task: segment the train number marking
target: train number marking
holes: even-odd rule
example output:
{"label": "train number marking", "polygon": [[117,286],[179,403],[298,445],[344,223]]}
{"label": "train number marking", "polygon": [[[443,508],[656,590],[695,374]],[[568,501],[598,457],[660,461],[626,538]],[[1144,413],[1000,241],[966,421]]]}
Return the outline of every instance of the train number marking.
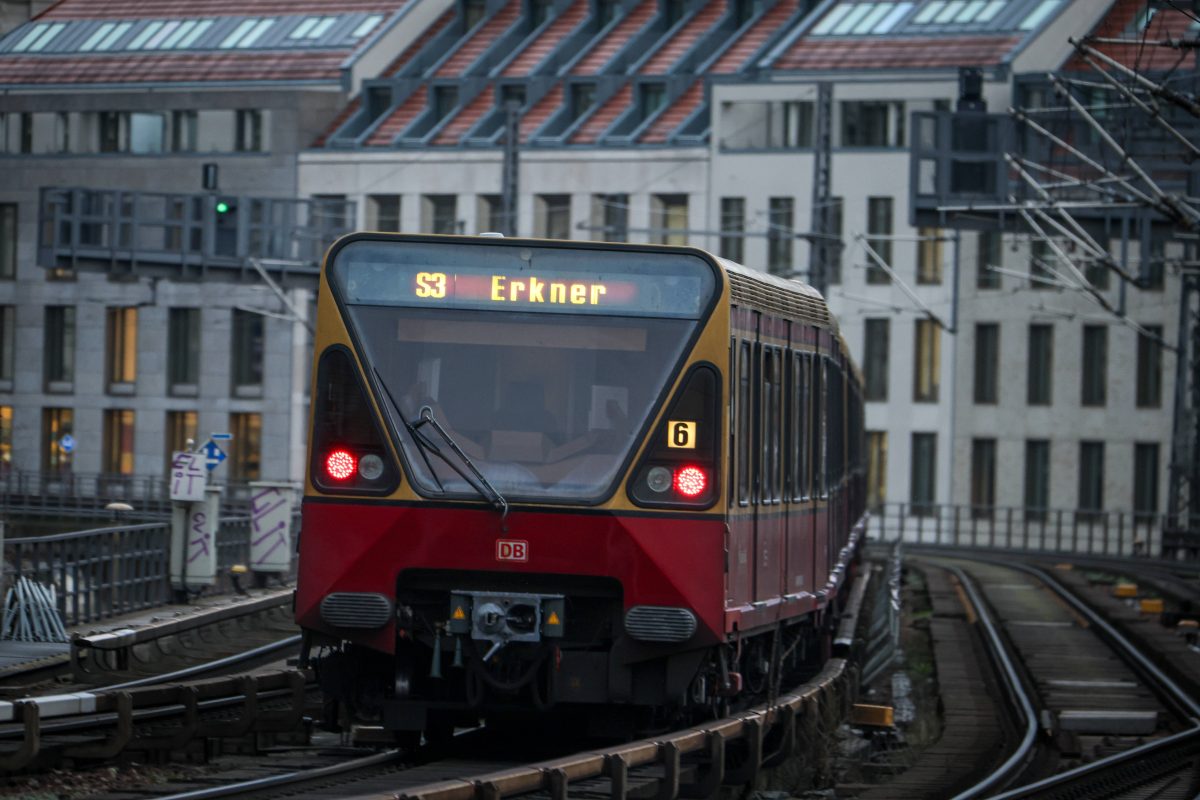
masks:
{"label": "train number marking", "polygon": [[696,449],[697,423],[693,421],[668,421],[668,447],[674,449]]}
{"label": "train number marking", "polygon": [[446,297],[447,287],[447,277],[445,273],[419,272],[416,277],[416,296],[422,298],[433,298],[440,299]]}
{"label": "train number marking", "polygon": [[496,541],[496,560],[501,561],[505,561],[528,562],[529,545],[527,541],[519,540],[507,540],[501,539]]}

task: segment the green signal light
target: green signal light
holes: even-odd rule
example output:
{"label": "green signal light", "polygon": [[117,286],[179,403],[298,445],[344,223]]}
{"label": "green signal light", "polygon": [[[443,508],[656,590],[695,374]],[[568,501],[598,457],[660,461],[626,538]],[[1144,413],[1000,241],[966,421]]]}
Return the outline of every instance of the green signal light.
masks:
{"label": "green signal light", "polygon": [[224,201],[218,201],[215,208],[218,214],[223,214],[227,213],[231,209],[228,203]]}

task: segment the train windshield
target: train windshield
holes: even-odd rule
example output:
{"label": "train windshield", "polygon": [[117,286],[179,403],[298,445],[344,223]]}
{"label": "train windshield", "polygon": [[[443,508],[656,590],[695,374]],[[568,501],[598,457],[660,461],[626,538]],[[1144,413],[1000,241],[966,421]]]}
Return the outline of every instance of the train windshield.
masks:
{"label": "train windshield", "polygon": [[[588,502],[605,497],[659,402],[714,291],[715,277],[707,262],[687,255],[671,270],[655,264],[661,272],[617,270],[611,251],[582,251],[613,263],[571,270],[549,258],[525,258],[526,266],[489,263],[486,269],[423,262],[413,269],[382,261],[371,246],[352,261],[340,255],[330,272],[366,361],[383,385],[380,403],[389,411],[412,479],[424,494],[478,497],[477,490],[449,464],[425,451],[404,422],[416,423],[425,406],[498,491],[510,499]],[[574,309],[536,307],[539,289],[546,306],[552,296]],[[516,300],[490,301],[494,285]],[[611,294],[621,294],[621,304],[601,305]],[[423,288],[436,295],[441,280],[442,298],[418,296]],[[495,247],[506,256],[517,247]]]}

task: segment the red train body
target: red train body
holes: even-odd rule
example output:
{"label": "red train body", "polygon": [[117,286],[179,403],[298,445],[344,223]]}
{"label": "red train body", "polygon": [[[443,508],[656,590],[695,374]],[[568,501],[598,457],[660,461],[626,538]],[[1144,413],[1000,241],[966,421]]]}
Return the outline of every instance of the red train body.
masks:
{"label": "red train body", "polygon": [[[355,235],[334,245],[323,273],[318,310],[309,475],[304,502],[296,617],[326,693],[348,713],[400,731],[440,729],[484,714],[572,705],[644,722],[667,713],[696,713],[827,657],[828,624],[854,562],[863,511],[862,412],[858,376],[820,296],[798,283],[770,278],[688,248],[444,237]],[[524,393],[512,412],[502,397]]]}

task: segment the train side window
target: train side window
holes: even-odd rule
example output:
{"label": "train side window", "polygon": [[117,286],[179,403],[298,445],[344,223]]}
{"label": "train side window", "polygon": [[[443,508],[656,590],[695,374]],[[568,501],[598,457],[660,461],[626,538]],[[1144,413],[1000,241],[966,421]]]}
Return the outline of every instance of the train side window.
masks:
{"label": "train side window", "polygon": [[770,458],[768,477],[770,500],[777,504],[782,498],[782,452],[783,418],[782,413],[783,387],[782,350],[773,346],[770,350],[771,356],[771,381],[769,385],[770,393],[768,400],[769,408],[769,421],[768,425],[769,437],[767,450]]}
{"label": "train side window", "polygon": [[738,387],[737,402],[737,461],[738,501],[742,504],[748,503],[750,494],[751,412],[750,404],[751,352],[750,343],[744,340],[739,342],[737,372]]}
{"label": "train side window", "polygon": [[810,441],[813,476],[813,496],[827,497],[824,455],[825,437],[825,401],[823,365],[824,357],[814,355],[811,361],[812,369],[811,407],[812,413],[812,421]]}
{"label": "train side window", "polygon": [[791,444],[794,475],[793,476],[792,499],[798,501],[806,499],[808,494],[808,461],[805,447],[807,440],[806,428],[809,414],[807,403],[808,356],[798,353],[793,353],[792,388],[793,401],[792,410],[792,439]]}
{"label": "train side window", "polygon": [[762,346],[761,353],[760,439],[760,445],[757,451],[759,456],[761,480],[759,486],[760,502],[771,503],[777,500],[776,485],[776,467],[778,456],[777,414],[775,410],[778,384],[776,347]]}
{"label": "train side window", "polygon": [[794,388],[794,352],[788,348],[781,351],[783,398],[782,414],[783,426],[782,434],[783,480],[782,500],[789,501],[794,497],[795,471],[794,443],[796,435],[794,420],[794,410],[796,403]]}
{"label": "train side window", "polygon": [[753,438],[752,449],[748,462],[751,473],[750,497],[752,502],[759,503],[764,494],[762,461],[763,443],[762,431],[763,419],[762,365],[763,351],[762,343],[754,342],[753,347],[753,371],[750,382],[751,399],[748,408],[753,410],[754,417],[750,427],[750,433]]}

